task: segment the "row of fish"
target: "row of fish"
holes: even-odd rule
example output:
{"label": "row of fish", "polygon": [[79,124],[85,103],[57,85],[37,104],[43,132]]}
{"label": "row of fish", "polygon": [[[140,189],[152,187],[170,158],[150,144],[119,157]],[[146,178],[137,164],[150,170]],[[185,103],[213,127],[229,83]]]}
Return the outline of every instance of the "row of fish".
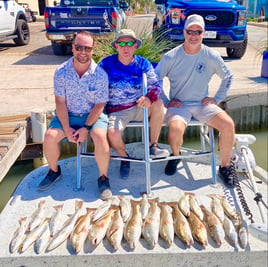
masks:
{"label": "row of fish", "polygon": [[63,205],[54,206],[55,212],[48,218],[45,206],[45,200],[40,201],[37,208],[28,220],[26,216],[19,219],[19,226],[15,232],[10,243],[10,252],[13,253],[17,252],[24,253],[33,243],[36,253],[48,252],[53,250],[69,239],[74,251],[78,253],[83,250],[84,245],[87,239],[94,246],[98,246],[102,241],[106,237],[115,251],[119,248],[122,240],[125,239],[130,249],[134,249],[142,236],[152,249],[158,242],[159,235],[169,247],[174,241],[175,234],[188,246],[192,246],[195,240],[205,248],[208,244],[208,235],[213,239],[218,246],[221,246],[225,237],[233,247],[238,247],[238,242],[243,249],[247,246],[248,240],[248,234],[240,215],[228,202],[225,197],[217,195],[209,195],[210,203],[209,207],[199,203],[195,195],[190,193],[184,193],[177,202],[160,202],[159,199],[148,199],[145,193],[140,200],[136,200],[122,196],[112,198],[104,202],[98,208],[86,208],[86,212],[83,212],[83,201],[76,199],[75,206],[75,211],[69,218],[63,211]]}

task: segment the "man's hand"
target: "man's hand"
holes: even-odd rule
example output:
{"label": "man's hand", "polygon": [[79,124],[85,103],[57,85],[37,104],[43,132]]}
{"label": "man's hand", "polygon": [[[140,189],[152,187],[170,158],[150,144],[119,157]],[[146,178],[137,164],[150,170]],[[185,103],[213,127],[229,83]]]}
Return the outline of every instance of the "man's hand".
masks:
{"label": "man's hand", "polygon": [[73,138],[75,141],[75,143],[82,142],[84,142],[87,138],[89,131],[84,127],[81,128],[77,130],[73,133]]}
{"label": "man's hand", "polygon": [[75,129],[74,129],[70,127],[68,129],[64,129],[64,134],[65,132],[66,137],[70,143],[71,142],[76,143],[76,141],[74,137]]}
{"label": "man's hand", "polygon": [[178,107],[176,108],[182,107],[182,103],[177,99],[174,99],[172,100],[168,103],[167,108],[174,107]]}
{"label": "man's hand", "polygon": [[208,105],[213,104],[217,105],[217,103],[214,98],[210,97],[206,97],[202,100],[202,104],[204,105]]}
{"label": "man's hand", "polygon": [[144,96],[140,97],[137,101],[138,106],[142,108],[149,108],[151,106],[151,102],[149,98]]}

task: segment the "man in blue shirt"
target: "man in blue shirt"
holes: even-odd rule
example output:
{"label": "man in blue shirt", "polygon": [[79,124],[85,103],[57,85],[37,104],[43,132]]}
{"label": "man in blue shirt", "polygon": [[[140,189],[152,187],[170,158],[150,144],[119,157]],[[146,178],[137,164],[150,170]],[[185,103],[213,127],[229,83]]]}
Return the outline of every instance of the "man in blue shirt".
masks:
{"label": "man in blue shirt", "polygon": [[[150,132],[150,157],[153,158],[167,157],[169,154],[168,150],[159,148],[158,145],[158,140],[164,117],[163,103],[160,97],[161,91],[161,87],[151,63],[145,58],[140,56],[134,55],[135,50],[141,46],[141,41],[137,38],[132,30],[128,29],[122,29],[119,33],[116,39],[112,42],[112,46],[116,49],[118,53],[107,57],[102,60],[99,65],[105,70],[108,75],[109,81],[109,99],[106,108],[107,113],[109,117],[108,137],[111,147],[122,157],[128,157],[122,137],[123,132],[129,121],[143,121],[143,109],[147,107],[149,112]],[[121,161],[120,174],[124,180],[129,176],[130,166],[130,161]],[[142,79],[144,72],[147,77],[147,83],[148,91],[145,97],[143,94]]]}

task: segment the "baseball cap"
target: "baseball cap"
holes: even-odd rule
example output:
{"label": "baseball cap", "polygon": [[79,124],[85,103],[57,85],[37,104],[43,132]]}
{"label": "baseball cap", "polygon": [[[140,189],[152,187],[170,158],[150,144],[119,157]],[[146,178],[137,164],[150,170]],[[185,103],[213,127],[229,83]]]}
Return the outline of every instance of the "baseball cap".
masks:
{"label": "baseball cap", "polygon": [[203,29],[205,29],[205,25],[203,17],[199,15],[195,14],[188,16],[185,22],[184,29],[188,29],[189,27],[193,25],[197,25],[201,27]]}
{"label": "baseball cap", "polygon": [[134,39],[137,44],[137,48],[139,48],[141,45],[141,40],[137,38],[136,37],[135,32],[133,30],[129,29],[123,29],[119,31],[115,40],[114,41],[113,40],[111,44],[115,49],[115,43],[117,43],[119,39],[124,38],[130,38]]}

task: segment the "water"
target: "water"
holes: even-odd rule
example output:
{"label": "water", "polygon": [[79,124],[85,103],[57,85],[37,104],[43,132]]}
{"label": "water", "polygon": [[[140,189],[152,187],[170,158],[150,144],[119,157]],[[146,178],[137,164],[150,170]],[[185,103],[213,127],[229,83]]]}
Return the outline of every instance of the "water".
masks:
{"label": "water", "polygon": [[[28,173],[34,169],[32,159],[27,161],[19,161],[14,164],[0,185],[0,197],[1,195],[0,204],[0,212],[4,207],[13,192],[18,184]],[[256,142],[248,147],[253,151],[257,165],[261,167],[267,171],[268,170],[267,155],[268,157],[267,144],[268,129],[263,129],[265,130],[260,130],[252,133],[256,138]],[[200,142],[197,140],[186,140],[185,147],[189,147],[196,148],[200,146]]]}

